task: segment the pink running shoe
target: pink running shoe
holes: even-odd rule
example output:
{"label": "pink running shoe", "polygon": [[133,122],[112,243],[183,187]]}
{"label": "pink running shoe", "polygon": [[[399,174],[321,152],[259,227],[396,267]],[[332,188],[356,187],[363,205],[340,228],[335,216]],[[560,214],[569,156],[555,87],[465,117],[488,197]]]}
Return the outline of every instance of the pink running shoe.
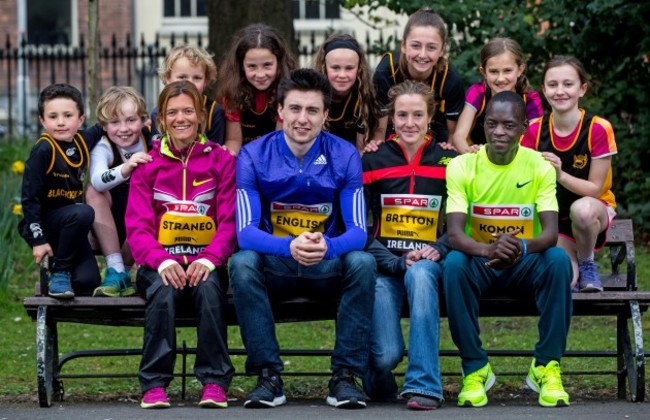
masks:
{"label": "pink running shoe", "polygon": [[222,387],[216,384],[205,384],[203,387],[202,396],[200,401],[199,406],[203,408],[227,408],[228,404],[226,392]]}
{"label": "pink running shoe", "polygon": [[157,387],[145,391],[145,392],[140,405],[142,409],[161,408],[169,408],[170,404],[166,394],[165,388],[161,387]]}

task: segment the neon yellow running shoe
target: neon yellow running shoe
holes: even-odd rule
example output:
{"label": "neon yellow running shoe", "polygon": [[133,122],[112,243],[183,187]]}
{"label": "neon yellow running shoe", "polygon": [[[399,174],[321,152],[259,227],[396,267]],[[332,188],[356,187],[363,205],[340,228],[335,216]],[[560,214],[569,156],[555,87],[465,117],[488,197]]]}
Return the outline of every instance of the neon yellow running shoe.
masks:
{"label": "neon yellow running shoe", "polygon": [[539,405],[545,407],[562,407],[569,406],[569,396],[565,391],[562,384],[560,367],[558,361],[551,361],[545,366],[535,366],[535,361],[533,358],[526,381],[527,386],[539,394]]}
{"label": "neon yellow running shoe", "polygon": [[486,393],[495,383],[495,377],[489,363],[482,368],[463,377],[463,386],[461,391],[458,396],[458,401],[457,405],[463,407],[481,407],[486,405],[488,401]]}

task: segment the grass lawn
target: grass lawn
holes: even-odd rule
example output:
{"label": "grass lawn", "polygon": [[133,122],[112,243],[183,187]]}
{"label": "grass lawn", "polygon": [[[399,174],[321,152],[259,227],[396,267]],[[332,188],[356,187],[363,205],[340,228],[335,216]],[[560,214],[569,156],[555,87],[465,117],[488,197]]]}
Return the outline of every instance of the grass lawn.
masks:
{"label": "grass lawn", "polygon": [[[12,282],[7,292],[0,296],[4,310],[0,314],[0,323],[5,327],[0,339],[0,370],[3,374],[3,383],[0,392],[1,396],[36,395],[35,338],[35,326],[22,307],[22,298],[31,294],[36,277],[35,267],[19,275],[20,282]],[[61,354],[76,350],[119,348],[141,348],[142,329],[133,327],[109,327],[64,323],[59,325],[59,341]],[[527,350],[532,349],[536,340],[536,318],[481,318],[484,346],[490,350],[512,349]],[[568,346],[568,350],[616,350],[615,319],[611,317],[575,317],[572,323]],[[333,348],[334,332],[333,321],[279,324],[277,330],[281,348],[306,348],[329,349]],[[112,397],[138,398],[139,392],[136,376],[127,378],[105,379],[88,378],[64,380],[65,393],[71,398],[98,397],[104,395]],[[139,356],[77,359],[65,365],[63,373],[89,374],[103,372],[136,374],[138,368]],[[493,391],[516,395],[521,391],[524,376],[530,362],[529,358],[494,358],[490,361],[499,378]],[[569,392],[579,392],[584,398],[592,394],[616,395],[616,379],[614,375],[565,376],[565,384]],[[323,397],[328,376],[298,376],[285,379],[286,393],[294,397]],[[330,359],[324,357],[285,357],[285,372],[328,372]],[[616,371],[615,359],[567,358],[562,363],[564,371],[584,371],[595,370]],[[443,357],[442,361],[445,389],[453,399],[460,383],[460,365],[458,357]],[[640,289],[650,290],[650,248],[637,249],[637,265]],[[231,394],[239,397],[254,384],[253,379],[237,375],[232,383]],[[444,318],[441,323],[441,350],[455,349]],[[189,348],[195,345],[195,331],[190,328],[178,329],[178,342],[185,340]],[[229,347],[243,348],[237,327],[229,327]],[[192,377],[187,381],[190,398],[199,392],[199,385]],[[244,356],[233,356],[236,372],[243,372]],[[181,381],[179,377],[172,383],[171,394],[179,394]],[[650,329],[650,319],[644,316],[644,331]],[[397,369],[398,373],[403,372],[406,366],[404,361]],[[193,357],[188,355],[188,366],[191,372]],[[519,372],[514,376],[499,375],[507,372]],[[405,334],[408,329],[408,320],[403,320]],[[180,357],[176,366],[179,373],[181,364]]]}

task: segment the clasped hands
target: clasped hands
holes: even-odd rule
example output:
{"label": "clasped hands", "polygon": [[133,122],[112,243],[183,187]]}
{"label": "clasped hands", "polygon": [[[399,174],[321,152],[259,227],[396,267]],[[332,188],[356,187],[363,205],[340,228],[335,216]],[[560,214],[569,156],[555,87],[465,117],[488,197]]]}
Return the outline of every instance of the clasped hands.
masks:
{"label": "clasped hands", "polygon": [[434,262],[440,260],[441,255],[437,249],[429,245],[425,245],[424,247],[418,250],[414,250],[410,251],[406,254],[406,267],[408,268],[415,264],[418,261],[422,259],[427,259]]}
{"label": "clasped hands", "polygon": [[191,287],[197,286],[200,281],[206,281],[210,273],[210,269],[200,262],[194,261],[188,266],[186,270],[179,264],[175,262],[164,269],[160,273],[164,285],[166,286],[170,285],[177,289],[181,289],[188,285]]}
{"label": "clasped hands", "polygon": [[513,266],[521,257],[523,253],[522,241],[515,236],[520,233],[521,229],[516,229],[506,233],[495,234],[496,241],[488,246],[487,258],[490,260],[485,263],[488,267],[499,270]]}
{"label": "clasped hands", "polygon": [[311,266],[319,264],[325,257],[327,250],[327,243],[322,233],[320,232],[303,232],[292,240],[290,244],[290,251],[292,258],[302,265],[307,266]]}

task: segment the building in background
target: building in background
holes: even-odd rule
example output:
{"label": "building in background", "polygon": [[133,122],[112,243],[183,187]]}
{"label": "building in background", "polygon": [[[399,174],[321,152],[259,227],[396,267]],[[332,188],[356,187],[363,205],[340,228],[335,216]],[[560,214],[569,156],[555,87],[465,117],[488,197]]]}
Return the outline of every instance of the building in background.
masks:
{"label": "building in background", "polygon": [[[368,23],[366,8],[354,13],[341,7],[339,2],[328,0],[291,0],[293,4],[294,26],[299,45],[310,47],[313,41],[318,46],[331,32],[341,32],[353,35],[367,48],[366,41],[372,45],[379,42],[382,37],[385,41],[390,37],[396,38],[401,35],[401,29],[407,18],[387,9],[380,12],[381,16],[391,23],[380,28],[373,28]],[[201,35],[207,38],[208,32],[208,21],[206,15],[205,0],[160,0],[156,1],[137,1],[134,10],[134,32],[148,40],[153,40],[158,35],[162,43],[168,42],[172,35],[187,34],[191,36]],[[309,57],[301,56],[301,65],[309,65]]]}
{"label": "building in background", "polygon": [[[36,98],[41,89],[50,83],[65,82],[78,86],[85,94],[87,87],[87,66],[85,62],[88,34],[88,0],[0,0],[2,11],[0,15],[0,34],[6,34],[0,43],[0,71],[5,77],[0,79],[0,124],[6,124],[12,134],[28,133],[39,129],[36,111]],[[161,58],[172,43],[200,43],[207,48],[208,23],[204,0],[98,0],[99,17],[101,88],[119,84],[130,84],[141,91],[149,107],[153,105],[160,89],[156,71]],[[393,23],[374,28],[367,24],[364,10],[353,13],[328,0],[293,0],[294,26],[300,51],[299,58],[300,66],[309,66],[316,47],[332,32],[344,32],[354,36],[366,47],[397,38],[406,19],[387,10],[380,15]],[[368,55],[372,67],[379,61],[377,56]]]}

